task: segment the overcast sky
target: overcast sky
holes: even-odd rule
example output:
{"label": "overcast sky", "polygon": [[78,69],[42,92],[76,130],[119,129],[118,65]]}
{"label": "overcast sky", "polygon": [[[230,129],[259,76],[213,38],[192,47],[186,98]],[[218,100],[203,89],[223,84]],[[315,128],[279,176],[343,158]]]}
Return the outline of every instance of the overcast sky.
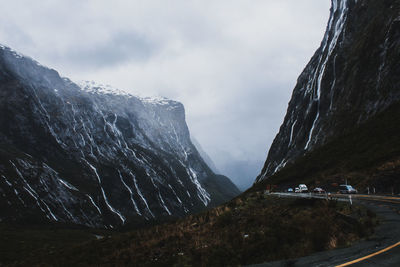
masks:
{"label": "overcast sky", "polygon": [[192,134],[211,157],[220,171],[231,176],[238,183],[250,184],[260,171],[271,143],[281,124],[297,78],[321,42],[329,14],[330,0],[124,0],[42,0],[38,1],[24,0],[0,1],[0,42],[39,61],[75,81],[90,80],[110,85],[139,95],[159,95],[180,101],[185,105],[188,125]]}

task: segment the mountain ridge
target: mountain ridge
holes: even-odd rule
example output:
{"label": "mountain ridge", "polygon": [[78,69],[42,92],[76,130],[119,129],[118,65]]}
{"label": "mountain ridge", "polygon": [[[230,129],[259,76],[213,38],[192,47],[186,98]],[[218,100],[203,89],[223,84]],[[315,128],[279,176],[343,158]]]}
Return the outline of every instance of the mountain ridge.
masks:
{"label": "mountain ridge", "polygon": [[[220,178],[211,171],[191,142],[189,130],[186,124],[184,107],[181,103],[163,98],[139,98],[129,94],[122,94],[96,84],[82,88],[68,79],[60,76],[57,71],[50,69],[27,57],[21,55],[9,48],[0,46],[0,108],[3,115],[0,121],[0,141],[1,147],[0,183],[2,212],[0,216],[1,220],[20,220],[28,216],[35,216],[57,221],[83,224],[94,227],[114,227],[125,223],[129,218],[146,220],[168,216],[183,216],[218,204],[235,196],[240,191],[226,178],[221,182],[234,192],[227,192],[221,184]],[[208,193],[205,183],[214,193]]]}

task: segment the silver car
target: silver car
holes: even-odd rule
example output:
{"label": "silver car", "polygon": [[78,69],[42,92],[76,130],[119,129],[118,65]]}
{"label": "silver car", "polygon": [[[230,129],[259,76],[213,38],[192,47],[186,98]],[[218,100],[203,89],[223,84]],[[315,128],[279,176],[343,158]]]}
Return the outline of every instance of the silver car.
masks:
{"label": "silver car", "polygon": [[357,192],[356,188],[355,190],[351,185],[340,185],[339,188],[339,192],[342,194],[356,194]]}

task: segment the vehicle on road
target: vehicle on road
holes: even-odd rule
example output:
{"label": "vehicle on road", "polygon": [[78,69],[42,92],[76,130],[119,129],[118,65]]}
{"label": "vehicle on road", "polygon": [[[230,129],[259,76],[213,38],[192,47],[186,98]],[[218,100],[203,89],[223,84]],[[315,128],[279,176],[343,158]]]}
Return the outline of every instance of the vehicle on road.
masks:
{"label": "vehicle on road", "polygon": [[300,188],[299,187],[295,187],[295,193],[300,193]]}
{"label": "vehicle on road", "polygon": [[299,184],[298,189],[299,187],[299,192],[302,193],[308,192],[308,187],[304,184]]}
{"label": "vehicle on road", "polygon": [[313,191],[313,193],[317,193],[320,194],[325,193],[325,190],[319,187],[315,188]]}
{"label": "vehicle on road", "polygon": [[340,185],[339,188],[339,193],[344,194],[356,194],[357,192],[356,188],[355,190],[351,185]]}
{"label": "vehicle on road", "polygon": [[293,193],[294,192],[293,188],[288,188],[287,191],[289,193]]}

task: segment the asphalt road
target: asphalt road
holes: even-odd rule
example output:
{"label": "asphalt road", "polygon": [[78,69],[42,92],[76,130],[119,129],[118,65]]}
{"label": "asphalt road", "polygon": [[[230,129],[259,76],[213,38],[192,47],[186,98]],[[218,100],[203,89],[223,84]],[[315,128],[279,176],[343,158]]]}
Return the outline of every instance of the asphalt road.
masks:
{"label": "asphalt road", "polygon": [[351,265],[348,265],[353,267],[364,266],[399,266],[400,264],[400,246],[398,246],[388,251],[378,255]]}
{"label": "asphalt road", "polygon": [[[290,266],[370,266],[400,266],[400,229],[400,197],[367,195],[345,195],[333,194],[329,196],[342,201],[350,201],[350,196],[353,203],[361,204],[365,206],[376,213],[379,218],[381,223],[375,230],[374,235],[365,240],[360,241],[348,248],[339,249],[321,252],[302,258],[252,265],[250,265],[255,267]],[[305,197],[326,198],[328,195],[276,193],[272,193],[281,197]]]}

